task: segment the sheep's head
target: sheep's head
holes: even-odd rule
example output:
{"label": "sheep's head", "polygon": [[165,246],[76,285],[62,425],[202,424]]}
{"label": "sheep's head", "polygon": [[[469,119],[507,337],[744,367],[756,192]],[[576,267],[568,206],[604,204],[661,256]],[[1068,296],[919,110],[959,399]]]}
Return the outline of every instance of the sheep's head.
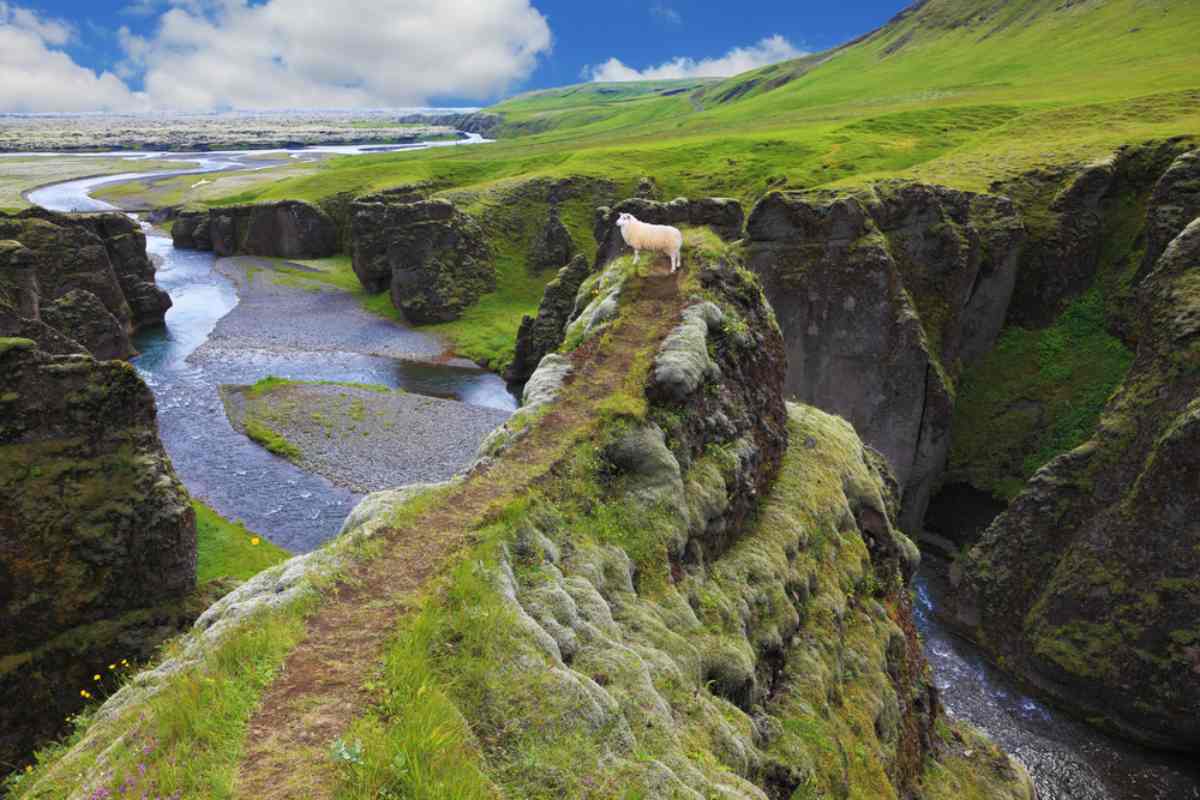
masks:
{"label": "sheep's head", "polygon": [[622,212],[619,215],[616,224],[619,228],[624,229],[625,226],[638,221],[632,214]]}

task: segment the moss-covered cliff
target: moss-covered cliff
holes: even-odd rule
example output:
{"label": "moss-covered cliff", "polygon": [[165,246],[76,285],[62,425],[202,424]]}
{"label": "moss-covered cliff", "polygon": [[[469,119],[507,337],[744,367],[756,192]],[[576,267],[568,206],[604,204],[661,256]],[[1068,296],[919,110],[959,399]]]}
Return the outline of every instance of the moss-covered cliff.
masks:
{"label": "moss-covered cliff", "polygon": [[158,438],[153,395],[129,364],[118,361],[98,362],[86,355],[51,356],[37,349],[32,339],[0,339],[0,641],[0,761],[12,765],[25,758],[33,745],[62,729],[64,717],[82,706],[87,695],[97,696],[115,686],[115,665],[148,658],[158,644],[199,613],[186,602],[195,585],[196,533],[193,511]]}
{"label": "moss-covered cliff", "polygon": [[770,310],[735,250],[696,230],[682,275],[637,270],[623,257],[583,284],[562,353],[546,357],[527,389],[528,405],[488,442],[476,467],[449,484],[372,495],[348,520],[342,537],[327,548],[267,571],[210,609],[156,670],[136,677],[15,786],[18,797],[85,797],[102,788],[185,797],[646,797],[1030,797],[1023,770],[970,732],[955,733],[941,714],[912,625],[907,587],[916,549],[897,529],[887,467],[841,419],[783,402],[783,342]]}
{"label": "moss-covered cliff", "polygon": [[1127,290],[1134,299],[1128,318],[1137,350],[1131,368],[1105,405],[1094,432],[1083,443],[1042,467],[957,567],[956,621],[1014,672],[1095,721],[1153,745],[1194,752],[1200,749],[1200,632],[1195,625],[1200,616],[1200,517],[1196,508],[1200,480],[1198,406],[1200,388],[1200,210],[1195,201],[1196,156],[1187,154],[1179,159],[1156,185],[1147,221],[1154,242],[1174,218],[1175,235],[1140,281],[1141,259],[1129,259]]}

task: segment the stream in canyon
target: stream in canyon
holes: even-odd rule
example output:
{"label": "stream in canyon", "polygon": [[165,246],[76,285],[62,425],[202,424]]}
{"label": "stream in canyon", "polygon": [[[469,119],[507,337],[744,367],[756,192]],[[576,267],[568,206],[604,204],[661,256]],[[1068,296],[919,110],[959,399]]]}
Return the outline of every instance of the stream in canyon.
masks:
{"label": "stream in canyon", "polygon": [[[234,285],[217,271],[212,253],[174,250],[169,239],[151,235],[148,247],[159,262],[158,282],[174,299],[165,328],[140,334],[136,342],[141,354],[134,362],[157,398],[162,439],[186,487],[226,516],[243,520],[249,527],[294,552],[310,551],[335,534],[358,497],[267,452],[230,427],[216,388],[223,383],[249,383],[270,374],[289,378],[377,383],[425,394],[454,397],[464,402],[510,410],[516,405],[498,376],[476,369],[345,353],[252,351],[217,360],[188,358],[208,340],[218,321],[239,303]],[[1106,735],[1036,701],[988,664],[979,651],[944,628],[934,613],[944,590],[942,564],[924,565],[915,585],[918,622],[934,674],[950,714],[978,725],[1030,768],[1042,800],[1200,800],[1200,767],[1170,755],[1148,751]],[[176,173],[107,176],[58,184],[29,193],[32,202],[57,210],[112,210],[111,206],[88,196],[99,185]],[[196,173],[242,167],[243,152],[170,157],[197,161]],[[322,148],[343,152],[364,151],[360,148]],[[398,335],[424,336],[412,330],[398,330]]]}

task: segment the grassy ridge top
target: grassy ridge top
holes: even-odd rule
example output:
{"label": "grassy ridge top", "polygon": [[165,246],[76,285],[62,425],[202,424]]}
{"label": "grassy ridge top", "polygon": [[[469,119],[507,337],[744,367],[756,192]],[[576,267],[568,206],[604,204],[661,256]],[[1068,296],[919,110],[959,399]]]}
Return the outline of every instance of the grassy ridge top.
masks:
{"label": "grassy ridge top", "polygon": [[511,177],[590,175],[620,181],[653,175],[667,194],[725,194],[752,201],[773,187],[801,188],[862,182],[883,177],[913,177],[979,190],[997,179],[1035,167],[1091,160],[1125,143],[1200,132],[1200,5],[1192,0],[929,0],[861,39],[839,49],[764,68],[725,80],[581,85],[520,95],[492,108],[516,137],[485,146],[331,160],[313,174],[256,186],[230,199],[318,198],[339,191],[367,191],[412,180],[432,180],[449,187],[480,186]]}

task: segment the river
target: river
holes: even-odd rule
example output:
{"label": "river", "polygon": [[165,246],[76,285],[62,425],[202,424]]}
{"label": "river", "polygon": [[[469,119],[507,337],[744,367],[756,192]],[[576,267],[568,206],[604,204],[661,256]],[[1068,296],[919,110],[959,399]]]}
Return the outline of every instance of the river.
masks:
{"label": "river", "polygon": [[[161,438],[179,476],[194,496],[201,498],[226,517],[243,521],[248,527],[290,551],[300,553],[314,549],[333,536],[361,497],[270,453],[231,428],[218,392],[219,384],[250,383],[268,375],[300,380],[346,381],[377,384],[503,410],[514,410],[517,402],[498,375],[466,366],[368,356],[353,352],[248,350],[221,349],[221,359],[190,358],[209,338],[219,320],[233,310],[240,300],[232,282],[214,268],[217,260],[212,253],[174,249],[171,240],[148,229],[147,248],[158,264],[157,284],[169,292],[173,302],[162,327],[144,331],[134,339],[140,355],[132,361],[156,397]],[[240,168],[244,156],[262,157],[264,150],[192,155],[172,154],[172,159],[197,161],[195,170],[105,176],[61,183],[30,192],[30,201],[61,212],[115,210],[114,206],[89,196],[96,187],[121,181]],[[425,343],[411,349],[441,353],[442,342],[408,328],[396,333]],[[378,152],[378,148],[319,147],[312,150],[343,153]]]}
{"label": "river", "polygon": [[[164,329],[144,333],[135,340],[141,354],[134,363],[157,396],[161,436],[185,485],[227,516],[242,519],[250,527],[294,552],[308,551],[334,535],[358,497],[263,450],[229,427],[217,390],[219,383],[246,383],[269,374],[292,378],[380,383],[421,393],[454,396],[466,402],[509,410],[516,405],[500,378],[485,371],[343,353],[251,353],[216,364],[187,360],[239,300],[232,284],[213,268],[215,260],[210,253],[175,250],[166,237],[150,236],[148,247],[162,261],[157,281],[174,299]],[[976,724],[1029,767],[1042,800],[1200,800],[1200,766],[1171,755],[1149,751],[1099,732],[1033,699],[991,666],[975,647],[946,630],[934,613],[944,588],[938,564],[925,565],[916,581],[918,625],[948,713]],[[99,185],[155,175],[135,174],[80,180],[44,188],[30,194],[32,201],[57,210],[112,210],[87,194]],[[240,154],[205,154],[195,172],[236,168]]]}

